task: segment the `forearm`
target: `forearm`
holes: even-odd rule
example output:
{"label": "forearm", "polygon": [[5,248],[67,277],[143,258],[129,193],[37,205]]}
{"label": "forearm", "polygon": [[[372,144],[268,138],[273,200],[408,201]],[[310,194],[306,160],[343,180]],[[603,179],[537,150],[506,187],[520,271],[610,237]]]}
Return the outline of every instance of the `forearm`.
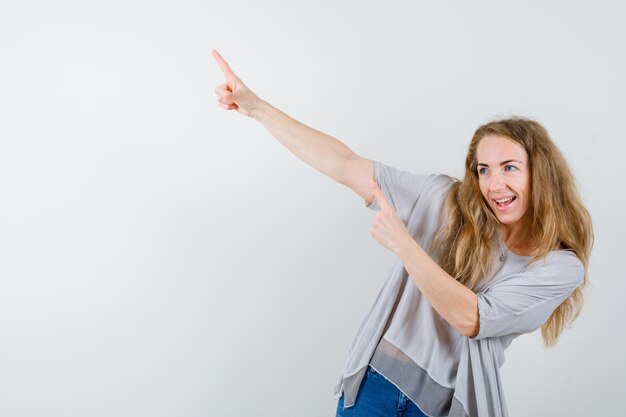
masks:
{"label": "forearm", "polygon": [[479,318],[476,294],[451,276],[434,261],[428,255],[413,239],[409,238],[400,248],[397,252],[411,278],[435,310],[449,323],[463,335],[469,337],[476,335],[479,329]]}
{"label": "forearm", "polygon": [[305,125],[272,106],[266,102],[262,101],[252,112],[251,116],[262,124],[280,142],[292,153],[309,165],[338,182],[345,168],[345,163],[354,153],[342,142],[332,137]]}

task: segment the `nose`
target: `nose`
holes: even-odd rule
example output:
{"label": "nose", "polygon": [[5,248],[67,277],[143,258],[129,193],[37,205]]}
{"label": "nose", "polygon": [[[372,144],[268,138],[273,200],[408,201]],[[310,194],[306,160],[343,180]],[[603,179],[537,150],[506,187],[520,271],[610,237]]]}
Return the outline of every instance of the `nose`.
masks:
{"label": "nose", "polygon": [[503,174],[501,173],[497,173],[491,177],[491,180],[489,186],[490,191],[494,192],[498,192],[504,190],[506,187],[505,179]]}

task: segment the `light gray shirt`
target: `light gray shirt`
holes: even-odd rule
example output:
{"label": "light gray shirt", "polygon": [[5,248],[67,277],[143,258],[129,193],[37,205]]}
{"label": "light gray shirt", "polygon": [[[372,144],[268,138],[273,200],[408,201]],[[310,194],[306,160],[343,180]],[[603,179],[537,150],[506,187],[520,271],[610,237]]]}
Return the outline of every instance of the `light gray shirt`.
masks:
{"label": "light gray shirt", "polygon": [[[573,252],[565,250],[551,251],[544,260],[530,263],[532,257],[507,252],[504,242],[499,238],[500,253],[506,253],[503,262],[496,255],[491,276],[483,280],[473,292],[477,293],[480,327],[478,335],[473,338],[464,337],[435,311],[410,277],[399,259],[394,264],[372,307],[364,319],[350,346],[347,361],[335,386],[335,399],[344,394],[344,407],[349,408],[355,404],[360,383],[369,364],[406,394],[426,414],[432,417],[508,417],[499,369],[504,362],[504,351],[517,336],[537,330],[582,281],[584,273],[583,264]],[[428,250],[435,234],[443,224],[443,202],[453,182],[450,177],[443,175],[418,175],[374,161],[375,180],[411,235],[424,250]],[[375,211],[381,210],[378,201],[366,206]],[[435,254],[428,253],[437,262]]]}

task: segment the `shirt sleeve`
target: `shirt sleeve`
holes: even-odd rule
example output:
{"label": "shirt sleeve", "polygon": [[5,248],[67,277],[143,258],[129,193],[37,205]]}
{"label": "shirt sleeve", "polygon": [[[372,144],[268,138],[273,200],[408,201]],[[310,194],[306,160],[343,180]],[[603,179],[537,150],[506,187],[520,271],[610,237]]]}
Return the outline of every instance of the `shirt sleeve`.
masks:
{"label": "shirt sleeve", "polygon": [[545,259],[534,262],[525,270],[519,273],[513,274],[478,293],[479,333],[471,339],[480,339],[505,335],[529,333],[536,330],[543,325],[553,312],[580,284],[584,276],[584,265],[573,252],[565,251],[556,251],[548,255]]}
{"label": "shirt sleeve", "polygon": [[[436,176],[436,174],[425,175],[423,174],[416,174],[406,171],[400,170],[382,163],[378,161],[374,161],[374,176],[377,183],[380,187],[387,200],[392,206],[398,215],[405,223],[414,209],[423,191],[426,187]],[[380,204],[375,198],[370,205],[366,200],[365,203],[366,207],[376,211],[380,211]]]}

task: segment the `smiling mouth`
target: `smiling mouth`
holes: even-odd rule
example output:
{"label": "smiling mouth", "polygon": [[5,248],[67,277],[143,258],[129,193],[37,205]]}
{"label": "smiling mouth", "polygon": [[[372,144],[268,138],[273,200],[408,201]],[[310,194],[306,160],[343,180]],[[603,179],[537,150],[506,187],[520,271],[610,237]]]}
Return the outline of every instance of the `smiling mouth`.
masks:
{"label": "smiling mouth", "polygon": [[493,200],[499,210],[505,210],[510,207],[512,203],[517,199],[514,195],[513,197],[509,197],[501,199]]}

